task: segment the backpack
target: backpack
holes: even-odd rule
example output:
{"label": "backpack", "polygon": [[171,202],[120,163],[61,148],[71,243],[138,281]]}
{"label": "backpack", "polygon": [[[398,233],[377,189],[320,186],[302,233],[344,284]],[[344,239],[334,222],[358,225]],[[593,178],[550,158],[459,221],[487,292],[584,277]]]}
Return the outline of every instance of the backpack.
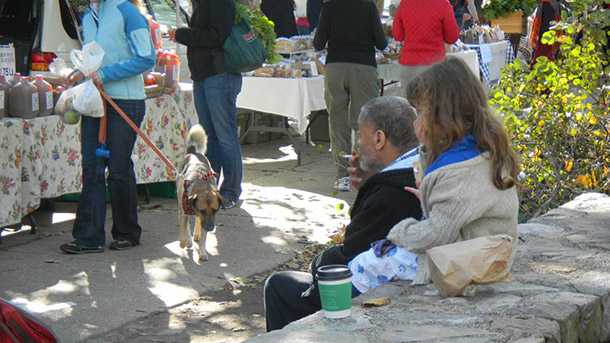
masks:
{"label": "backpack", "polygon": [[23,310],[0,298],[0,343],[18,343],[22,342],[45,343],[56,343],[58,340],[51,330],[43,325],[41,321],[32,315]]}
{"label": "backpack", "polygon": [[231,33],[225,42],[223,47],[224,53],[224,64],[226,72],[238,74],[254,70],[260,67],[266,59],[266,51],[261,40],[256,35],[244,19],[240,19],[237,23],[234,24]]}

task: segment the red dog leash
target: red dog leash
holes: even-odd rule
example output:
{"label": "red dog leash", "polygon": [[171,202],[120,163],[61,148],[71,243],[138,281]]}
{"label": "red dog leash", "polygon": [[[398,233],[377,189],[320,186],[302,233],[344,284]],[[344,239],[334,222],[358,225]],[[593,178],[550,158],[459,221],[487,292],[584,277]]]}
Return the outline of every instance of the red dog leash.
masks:
{"label": "red dog leash", "polygon": [[[150,139],[146,134],[139,129],[139,128],[123,110],[106,94],[102,88],[96,85],[101,95],[106,102],[111,105],[114,109],[132,129],[135,133],[143,139],[143,140],[164,163],[166,164],[168,176],[173,177],[175,176],[176,169],[174,165]],[[105,144],[106,136],[107,119],[106,114],[101,118],[100,129],[98,140],[102,143],[102,137]],[[104,129],[102,133],[102,126],[104,126]],[[105,103],[103,107],[107,107]]]}

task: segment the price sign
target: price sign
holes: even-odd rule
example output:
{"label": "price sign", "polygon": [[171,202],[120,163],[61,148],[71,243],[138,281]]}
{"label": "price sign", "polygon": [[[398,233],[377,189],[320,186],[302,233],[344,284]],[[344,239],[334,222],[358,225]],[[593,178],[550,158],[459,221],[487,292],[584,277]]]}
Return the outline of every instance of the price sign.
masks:
{"label": "price sign", "polygon": [[12,77],[15,73],[16,69],[16,65],[15,50],[13,44],[6,45],[0,45],[0,75],[7,77]]}

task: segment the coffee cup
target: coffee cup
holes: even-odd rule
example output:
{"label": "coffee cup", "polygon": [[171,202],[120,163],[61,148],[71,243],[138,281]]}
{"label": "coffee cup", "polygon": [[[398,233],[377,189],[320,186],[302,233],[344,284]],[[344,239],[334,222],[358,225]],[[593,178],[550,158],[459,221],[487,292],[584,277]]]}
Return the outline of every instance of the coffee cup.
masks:
{"label": "coffee cup", "polygon": [[336,319],[348,317],[351,313],[352,293],[352,275],[350,269],[345,265],[327,265],[319,268],[316,275],[321,302],[323,312],[326,318]]}

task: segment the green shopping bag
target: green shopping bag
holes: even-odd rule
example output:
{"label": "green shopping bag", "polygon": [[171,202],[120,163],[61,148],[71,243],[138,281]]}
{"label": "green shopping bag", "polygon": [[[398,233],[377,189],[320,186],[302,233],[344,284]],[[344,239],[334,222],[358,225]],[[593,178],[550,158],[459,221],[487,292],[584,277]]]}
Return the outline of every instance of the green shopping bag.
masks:
{"label": "green shopping bag", "polygon": [[226,72],[235,73],[239,73],[251,71],[260,67],[264,62],[266,58],[266,51],[261,41],[251,29],[245,20],[242,19],[234,25],[230,35],[226,40],[223,47],[224,51],[224,63]]}

